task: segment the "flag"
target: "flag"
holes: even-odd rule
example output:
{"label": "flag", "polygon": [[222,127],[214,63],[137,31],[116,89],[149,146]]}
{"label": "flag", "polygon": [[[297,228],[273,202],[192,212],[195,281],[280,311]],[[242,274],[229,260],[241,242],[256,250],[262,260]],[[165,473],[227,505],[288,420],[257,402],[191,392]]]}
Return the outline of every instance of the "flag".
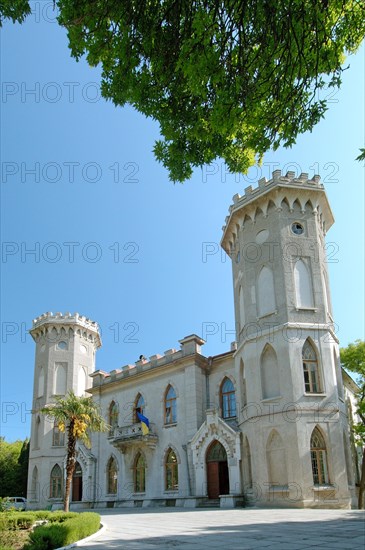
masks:
{"label": "flag", "polygon": [[149,432],[149,422],[148,418],[141,414],[142,413],[137,412],[137,416],[141,424],[142,432],[143,435],[147,435]]}

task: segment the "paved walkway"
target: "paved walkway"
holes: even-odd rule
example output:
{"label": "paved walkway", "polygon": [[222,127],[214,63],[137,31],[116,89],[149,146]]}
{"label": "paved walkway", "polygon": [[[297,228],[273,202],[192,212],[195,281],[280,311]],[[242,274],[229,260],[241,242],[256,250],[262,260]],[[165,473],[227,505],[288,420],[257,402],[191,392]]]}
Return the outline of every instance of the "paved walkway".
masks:
{"label": "paved walkway", "polygon": [[108,527],[106,532],[79,548],[91,550],[111,549],[132,550],[158,550],[181,548],[181,550],[202,550],[206,549],[241,550],[259,549],[276,550],[296,550],[316,548],[322,550],[365,550],[365,512],[356,510],[344,510],[242,509],[223,510],[217,509],[188,510],[184,509],[157,508],[155,509],[139,509],[97,510]]}

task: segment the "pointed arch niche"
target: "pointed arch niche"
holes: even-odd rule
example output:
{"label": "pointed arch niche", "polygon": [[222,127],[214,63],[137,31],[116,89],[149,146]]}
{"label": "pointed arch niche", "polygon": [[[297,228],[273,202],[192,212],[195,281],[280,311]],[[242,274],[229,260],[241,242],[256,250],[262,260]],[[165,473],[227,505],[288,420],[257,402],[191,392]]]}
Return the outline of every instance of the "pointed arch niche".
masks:
{"label": "pointed arch niche", "polygon": [[263,399],[268,399],[278,397],[280,397],[280,377],[278,363],[276,354],[274,350],[270,345],[266,345],[261,356],[261,374],[262,396]]}
{"label": "pointed arch niche", "polygon": [[67,371],[67,364],[65,363],[56,363],[55,366],[54,395],[65,395],[66,391]]}
{"label": "pointed arch niche", "polygon": [[242,285],[239,288],[239,313],[240,329],[241,331],[244,326],[246,322],[245,317],[244,297]]}
{"label": "pointed arch niche", "polygon": [[275,487],[288,487],[288,474],[287,470],[285,449],[283,441],[277,430],[273,430],[269,436],[266,448],[268,475],[270,486]]}
{"label": "pointed arch niche", "polygon": [[313,290],[310,272],[307,263],[303,259],[299,259],[295,262],[294,269],[294,276],[296,299],[296,304],[297,308],[314,308]]}
{"label": "pointed arch niche", "polygon": [[268,266],[263,266],[259,274],[257,282],[258,304],[258,316],[261,317],[275,312],[276,308],[275,292],[274,283],[274,278],[272,270]]}

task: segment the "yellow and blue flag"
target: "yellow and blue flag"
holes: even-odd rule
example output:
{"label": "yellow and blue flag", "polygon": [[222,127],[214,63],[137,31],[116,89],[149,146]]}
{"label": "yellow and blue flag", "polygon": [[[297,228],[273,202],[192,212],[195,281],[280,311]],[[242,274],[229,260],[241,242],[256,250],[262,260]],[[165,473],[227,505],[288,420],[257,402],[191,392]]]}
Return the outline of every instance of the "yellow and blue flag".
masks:
{"label": "yellow and blue flag", "polygon": [[143,435],[147,435],[149,432],[149,422],[148,418],[141,414],[142,413],[137,412],[137,416],[141,424],[142,432]]}

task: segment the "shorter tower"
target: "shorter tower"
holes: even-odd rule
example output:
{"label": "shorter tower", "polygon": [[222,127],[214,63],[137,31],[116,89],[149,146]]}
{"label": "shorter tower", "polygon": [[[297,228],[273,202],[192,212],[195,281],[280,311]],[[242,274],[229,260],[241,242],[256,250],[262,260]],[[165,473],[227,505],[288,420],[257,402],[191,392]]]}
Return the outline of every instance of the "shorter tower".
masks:
{"label": "shorter tower", "polygon": [[[65,434],[60,431],[54,421],[39,412],[42,407],[54,402],[56,396],[64,396],[72,389],[76,395],[83,395],[92,384],[90,376],[95,371],[95,352],[101,345],[100,332],[97,323],[79,314],[45,313],[34,320],[30,332],[36,344],[33,397],[28,483],[28,500],[30,508],[39,508],[50,503],[55,504],[62,501],[62,490],[64,482],[64,463],[66,452]],[[76,471],[77,477],[86,479],[84,470],[88,463],[86,458],[83,465],[81,461]],[[74,499],[82,500],[82,483],[80,479],[74,485],[79,487]]]}

